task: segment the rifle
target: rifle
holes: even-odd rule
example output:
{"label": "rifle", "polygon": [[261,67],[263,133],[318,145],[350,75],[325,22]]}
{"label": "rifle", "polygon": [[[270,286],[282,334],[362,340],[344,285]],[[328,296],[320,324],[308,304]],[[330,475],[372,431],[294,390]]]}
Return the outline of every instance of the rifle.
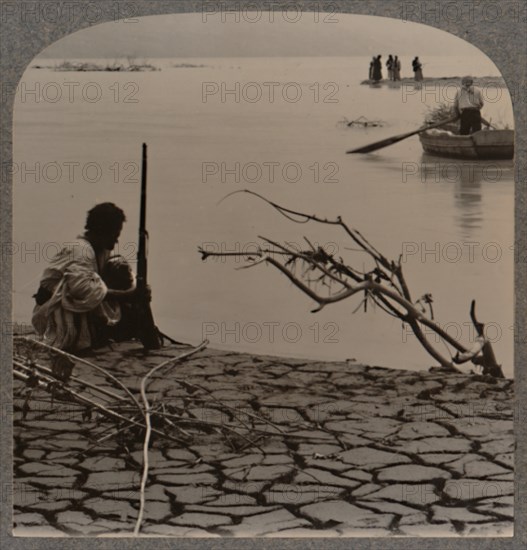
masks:
{"label": "rifle", "polygon": [[143,142],[142,149],[141,197],[139,229],[139,243],[137,257],[137,282],[138,296],[136,304],[137,320],[137,335],[146,350],[159,349],[162,345],[162,336],[155,324],[150,305],[150,298],[147,288],[147,265],[146,244],[148,236],[146,228],[146,196],[147,174],[147,145]]}

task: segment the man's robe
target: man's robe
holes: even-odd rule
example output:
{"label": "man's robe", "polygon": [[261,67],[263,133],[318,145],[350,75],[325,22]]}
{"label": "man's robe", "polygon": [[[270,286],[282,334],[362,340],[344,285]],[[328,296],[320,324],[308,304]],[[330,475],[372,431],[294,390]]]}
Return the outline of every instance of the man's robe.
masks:
{"label": "man's robe", "polygon": [[97,255],[89,242],[79,236],[76,241],[66,244],[52,260],[44,272],[39,285],[51,293],[51,297],[42,305],[36,305],[33,312],[32,323],[40,337],[52,346],[73,351],[78,351],[92,346],[95,332],[94,325],[115,325],[121,319],[120,305],[113,300],[105,300],[108,289],[100,275],[109,256],[109,250]]}

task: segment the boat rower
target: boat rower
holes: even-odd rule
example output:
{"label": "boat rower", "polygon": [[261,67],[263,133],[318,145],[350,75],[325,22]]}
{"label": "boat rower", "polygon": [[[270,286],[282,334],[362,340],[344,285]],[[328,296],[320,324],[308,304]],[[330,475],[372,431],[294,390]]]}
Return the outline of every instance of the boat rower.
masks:
{"label": "boat rower", "polygon": [[473,86],[473,78],[469,76],[464,76],[461,82],[461,89],[457,92],[454,106],[455,110],[460,117],[460,135],[468,135],[481,130],[482,125],[481,112],[484,103],[481,91]]}

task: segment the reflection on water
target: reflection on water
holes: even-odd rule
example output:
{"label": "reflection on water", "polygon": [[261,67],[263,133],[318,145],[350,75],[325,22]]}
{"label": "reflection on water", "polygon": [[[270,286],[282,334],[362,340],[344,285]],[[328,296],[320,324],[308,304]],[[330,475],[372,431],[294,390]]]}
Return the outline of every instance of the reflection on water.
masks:
{"label": "reflection on water", "polygon": [[460,163],[459,170],[459,178],[455,185],[454,194],[454,204],[456,208],[454,216],[463,233],[469,236],[472,234],[473,229],[481,226],[483,214],[482,205],[482,198],[481,194],[482,190],[483,168],[475,163]]}
{"label": "reflection on water", "polygon": [[513,169],[513,161],[474,161],[443,158],[423,153],[421,160],[421,172],[420,176],[423,183],[440,183],[453,185],[453,196],[454,200],[453,221],[456,227],[460,229],[464,237],[472,237],[475,231],[481,227],[484,215],[482,201],[482,195],[486,184],[494,185],[500,182],[504,176],[510,177]]}

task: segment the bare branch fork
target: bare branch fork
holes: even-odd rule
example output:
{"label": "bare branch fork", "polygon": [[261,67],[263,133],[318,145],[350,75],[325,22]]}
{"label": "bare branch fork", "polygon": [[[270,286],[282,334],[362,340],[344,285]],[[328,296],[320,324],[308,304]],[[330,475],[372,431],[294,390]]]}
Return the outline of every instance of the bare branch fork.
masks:
{"label": "bare branch fork", "polygon": [[138,536],[144,516],[146,501],[145,493],[149,471],[149,447],[152,430],[151,419],[152,407],[147,396],[147,383],[149,379],[153,374],[170,365],[171,367],[206,348],[208,344],[208,340],[204,340],[200,345],[190,351],[169,359],[154,367],[142,378],[140,388],[141,395],[144,408],[144,418],[146,426],[143,448],[143,470],[140,487],[140,507],[137,520],[133,532],[134,536]]}
{"label": "bare branch fork", "polygon": [[[348,226],[339,215],[336,219],[328,219],[286,208],[249,189],[230,193],[224,199],[238,193],[247,193],[264,201],[293,223],[304,223],[312,222],[341,228],[354,243],[352,251],[366,253],[373,261],[374,267],[368,271],[348,265],[341,256],[330,254],[321,247],[316,247],[305,237],[307,245],[305,251],[286,243],[282,244],[260,235],[263,244],[253,252],[214,252],[198,248],[203,260],[217,256],[242,256],[248,264],[242,267],[251,267],[264,263],[271,265],[281,272],[296,287],[316,302],[317,306],[311,312],[318,312],[326,306],[359,295],[363,297],[360,305],[367,312],[368,303],[378,307],[388,314],[409,325],[418,340],[427,352],[443,367],[450,370],[459,370],[454,366],[468,361],[483,368],[483,373],[503,378],[501,367],[497,362],[491,345],[484,333],[484,324],[477,321],[475,314],[475,300],[471,303],[470,315],[477,334],[475,345],[469,348],[448,334],[434,319],[432,295],[427,293],[415,301],[412,297],[402,270],[402,254],[396,261],[388,259],[367,240],[359,231]],[[436,334],[447,347],[449,357],[432,344],[425,334],[426,328]],[[302,268],[299,275],[295,268],[299,263]],[[455,357],[450,351],[449,346],[455,350]]]}

